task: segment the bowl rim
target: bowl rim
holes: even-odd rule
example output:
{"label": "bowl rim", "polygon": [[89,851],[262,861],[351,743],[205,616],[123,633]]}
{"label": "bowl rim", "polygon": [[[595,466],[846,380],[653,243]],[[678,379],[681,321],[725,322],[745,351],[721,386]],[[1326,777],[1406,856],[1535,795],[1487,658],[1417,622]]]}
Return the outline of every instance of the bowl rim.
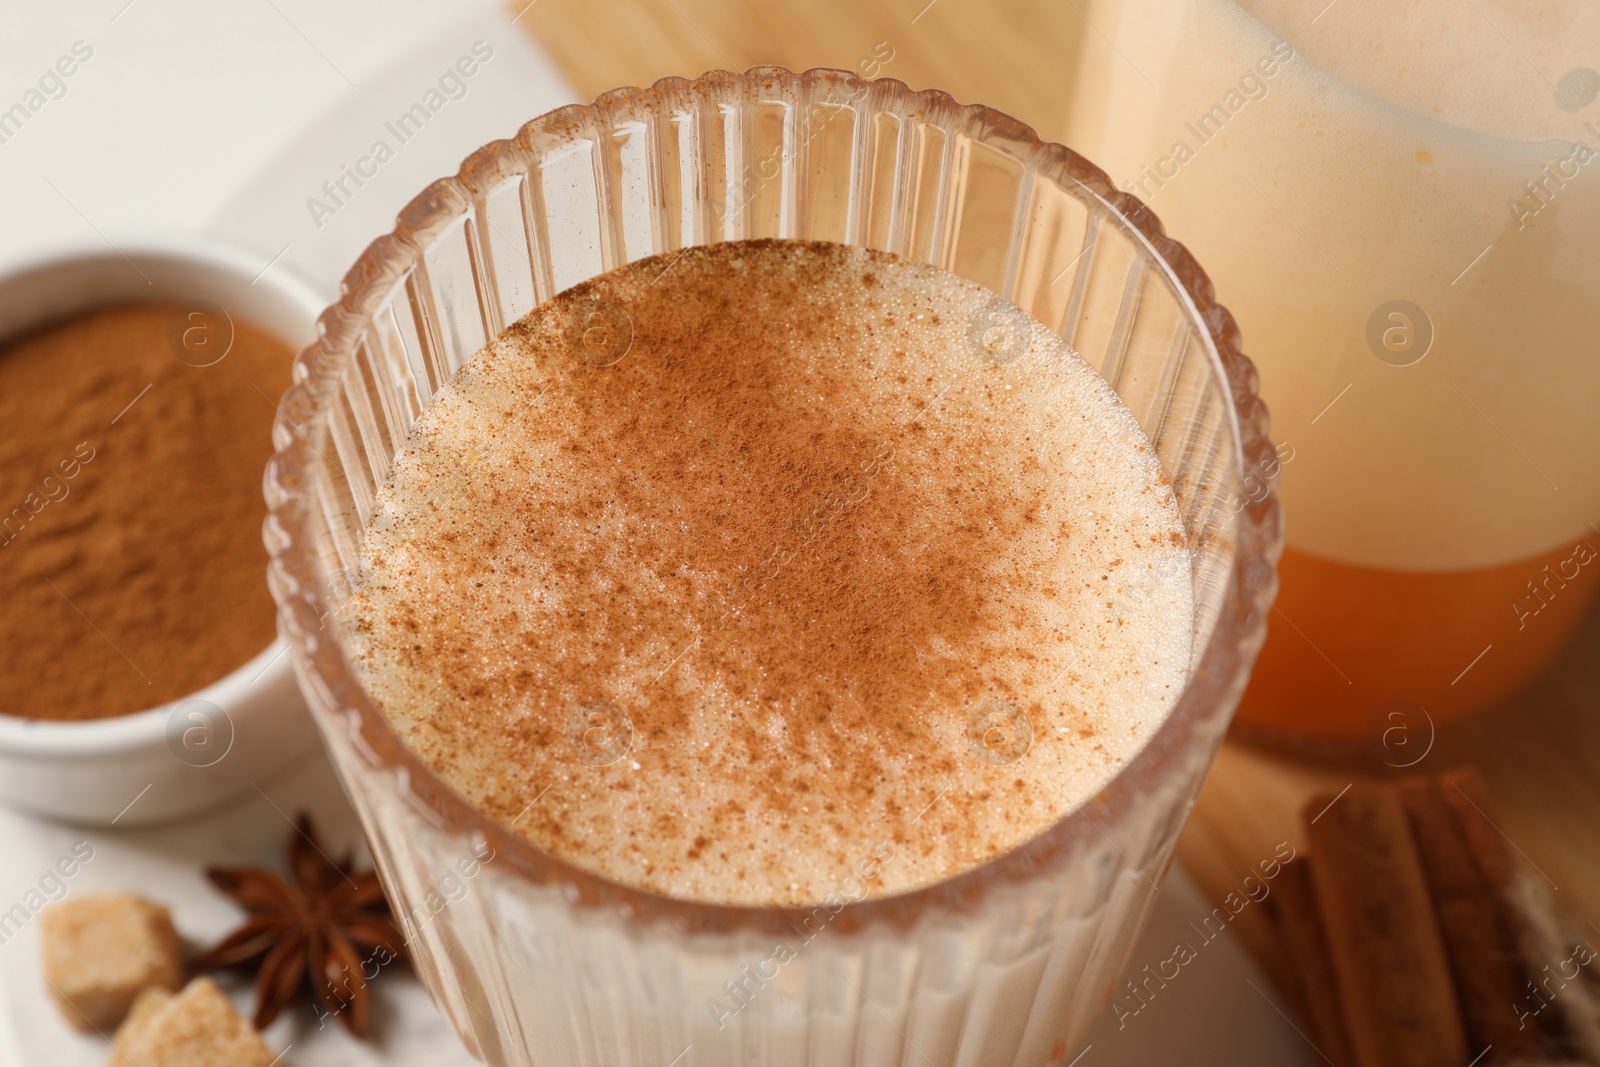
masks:
{"label": "bowl rim", "polygon": [[[1044,141],[1029,125],[986,106],[960,104],[942,90],[913,91],[896,79],[867,80],[838,69],[758,66],[739,74],[715,69],[694,80],[674,77],[603,93],[591,104],[561,107],[526,123],[512,139],[491,142],[465,158],[457,174],[431,183],[398,214],[395,230],[370,243],[341,282],[341,298],[319,318],[319,338],[297,358],[295,386],[285,395],[276,432],[278,447],[266,474],[271,586],[279,604],[280,630],[288,639],[314,713],[326,736],[374,770],[390,776],[397,795],[434,830],[468,841],[510,877],[563,892],[570,907],[593,913],[608,909],[630,921],[709,933],[749,931],[788,937],[817,906],[764,906],[707,902],[673,897],[620,883],[543,851],[476,809],[409,750],[363,688],[340,644],[318,635],[329,611],[326,590],[308,545],[313,462],[309,438],[326,431],[326,397],[331,396],[373,309],[387,299],[397,282],[422,259],[430,240],[543,146],[602,128],[615,113],[633,114],[664,101],[772,90],[787,99],[809,87],[830,85],[907,101],[901,111],[928,113],[947,127],[1003,139],[1051,178],[1084,191],[1139,246],[1181,301],[1202,343],[1210,376],[1224,389],[1241,483],[1248,469],[1267,470],[1272,446],[1255,368],[1239,348],[1239,332],[1230,313],[1215,302],[1212,284],[1186,248],[1167,237],[1157,217],[1136,196],[1116,189],[1104,172],[1064,145]],[[1106,820],[1115,825],[1137,797],[1196,746],[1215,747],[1240,694],[1265,633],[1283,541],[1280,506],[1271,480],[1261,498],[1239,503],[1225,597],[1193,675],[1162,726],[1095,796],[1021,845],[937,883],[849,904],[830,921],[840,932],[879,921],[905,927],[933,909],[969,910],[977,899],[1008,882],[1031,879],[1098,837]],[[1194,694],[1201,678],[1213,688],[1203,704]],[[1221,652],[1218,636],[1233,638]]]}
{"label": "bowl rim", "polygon": [[[114,755],[164,743],[167,720],[175,707],[193,700],[206,700],[223,708],[230,718],[252,713],[251,691],[271,692],[273,680],[293,670],[283,638],[277,635],[262,650],[204,687],[158,705],[110,717],[78,720],[56,720],[0,712],[0,755],[54,759],[86,759]],[[37,252],[16,256],[0,265],[0,291],[50,272],[95,264],[181,262],[223,272],[238,280],[264,285],[312,318],[325,306],[326,296],[280,261],[263,272],[263,257],[237,245],[201,234],[159,230],[125,230],[101,240],[56,243]],[[0,345],[20,334],[89,308],[123,302],[123,297],[107,300],[89,299],[69,310],[48,309],[0,335]],[[176,295],[155,284],[149,294],[152,299],[167,299]],[[261,322],[263,329],[282,334],[276,326]]]}

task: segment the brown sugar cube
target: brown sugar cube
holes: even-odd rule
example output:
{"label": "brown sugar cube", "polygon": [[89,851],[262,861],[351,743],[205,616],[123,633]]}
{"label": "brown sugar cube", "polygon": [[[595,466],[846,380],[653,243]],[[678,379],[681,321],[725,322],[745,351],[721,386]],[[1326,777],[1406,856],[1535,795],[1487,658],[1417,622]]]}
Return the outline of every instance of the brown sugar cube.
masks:
{"label": "brown sugar cube", "polygon": [[80,896],[50,906],[42,915],[42,961],[45,980],[68,1022],[80,1028],[109,1028],[121,1021],[140,992],[150,987],[176,991],[182,980],[179,940],[166,909],[126,892]]}
{"label": "brown sugar cube", "polygon": [[141,995],[113,1039],[114,1048],[104,1067],[271,1067],[279,1062],[250,1024],[240,1016],[210,978],[196,978],[175,995],[152,989]]}
{"label": "brown sugar cube", "polygon": [[117,1032],[118,1045],[124,1034],[134,1032],[144,1026],[149,1018],[173,998],[173,993],[157,987],[149,987],[141,992],[135,999]]}

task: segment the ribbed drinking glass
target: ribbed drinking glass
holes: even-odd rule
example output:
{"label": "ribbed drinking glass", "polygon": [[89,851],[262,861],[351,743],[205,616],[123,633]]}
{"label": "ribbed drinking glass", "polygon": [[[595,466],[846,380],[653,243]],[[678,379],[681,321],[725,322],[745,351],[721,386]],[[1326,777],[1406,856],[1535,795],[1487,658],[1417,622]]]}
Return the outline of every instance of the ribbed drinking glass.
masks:
{"label": "ribbed drinking glass", "polygon": [[[271,583],[301,682],[365,830],[423,979],[469,1049],[491,1065],[672,1067],[1063,1064],[1112,989],[1262,641],[1281,541],[1266,414],[1232,320],[1197,264],[1137,199],[1115,190],[1096,167],[1008,116],[888,80],[867,82],[840,71],[760,69],[625,89],[544,116],[468,157],[458,174],[427,187],[353,266],[284,399],[266,484]],[[932,887],[837,908],[730,907],[671,899],[613,883],[538,850],[469,806],[405,747],[355,675],[340,640],[364,527],[410,428],[454,371],[518,318],[563,289],[639,258],[698,244],[763,236],[861,244],[935,265],[982,284],[1059,332],[1118,392],[1148,433],[1175,491],[1192,550],[1197,637],[1190,681],[1150,743],[1089,803],[1015,850]]]}

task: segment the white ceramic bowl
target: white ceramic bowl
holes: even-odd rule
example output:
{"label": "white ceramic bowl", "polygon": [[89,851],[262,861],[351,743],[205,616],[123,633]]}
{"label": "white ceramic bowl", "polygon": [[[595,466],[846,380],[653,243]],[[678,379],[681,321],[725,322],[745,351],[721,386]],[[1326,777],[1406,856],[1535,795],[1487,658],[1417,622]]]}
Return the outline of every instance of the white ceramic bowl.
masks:
{"label": "white ceramic bowl", "polygon": [[[89,824],[132,826],[173,820],[215,808],[308,755],[317,742],[316,732],[295,682],[282,640],[278,638],[249,662],[196,693],[160,707],[100,720],[57,723],[0,715],[0,802],[56,819]],[[236,321],[247,321],[279,337],[296,352],[314,338],[316,317],[329,300],[276,264],[266,271],[262,257],[217,242],[181,234],[117,237],[114,249],[103,243],[55,252],[0,269],[0,339],[92,307],[133,300],[212,301]]]}

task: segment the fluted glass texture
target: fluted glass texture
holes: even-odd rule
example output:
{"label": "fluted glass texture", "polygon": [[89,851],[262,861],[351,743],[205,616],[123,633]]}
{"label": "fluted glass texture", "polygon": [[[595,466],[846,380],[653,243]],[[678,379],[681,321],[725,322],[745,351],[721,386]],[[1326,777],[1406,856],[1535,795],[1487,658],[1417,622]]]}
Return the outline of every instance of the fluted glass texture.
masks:
{"label": "fluted glass texture", "polygon": [[[283,403],[266,484],[272,586],[301,680],[346,788],[356,805],[424,981],[471,1051],[492,1065],[667,1067],[1062,1064],[1076,1054],[1082,1030],[1106,1002],[1262,639],[1281,539],[1265,410],[1232,321],[1197,264],[1145,207],[1078,156],[998,112],[842,72],[757,69],[618,91],[532,120],[512,139],[489,144],[418,196],[351,269]],[[758,237],[819,239],[865,245],[940,266],[988,287],[1056,330],[1112,384],[1144,426],[1175,489],[1194,555],[1199,628],[1191,682],[1151,743],[1090,803],[1016,850],[941,884],[885,899],[807,910],[695,905],[625,888],[541,852],[469,807],[403,746],[354,675],[339,641],[363,528],[410,427],[454,370],[528,310],[569,286],[639,258],[697,244]]]}

